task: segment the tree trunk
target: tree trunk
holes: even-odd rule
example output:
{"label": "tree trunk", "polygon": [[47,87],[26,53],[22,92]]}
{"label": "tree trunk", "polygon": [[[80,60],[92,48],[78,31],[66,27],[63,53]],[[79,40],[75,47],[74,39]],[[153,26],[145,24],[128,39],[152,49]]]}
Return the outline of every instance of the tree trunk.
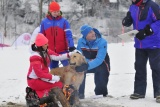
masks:
{"label": "tree trunk", "polygon": [[6,38],[7,34],[7,25],[6,24],[7,20],[7,16],[5,15],[4,28],[4,35]]}
{"label": "tree trunk", "polygon": [[38,3],[39,7],[38,5],[39,9],[39,20],[38,25],[40,25],[42,18],[42,10],[43,4],[43,0],[38,0]]}

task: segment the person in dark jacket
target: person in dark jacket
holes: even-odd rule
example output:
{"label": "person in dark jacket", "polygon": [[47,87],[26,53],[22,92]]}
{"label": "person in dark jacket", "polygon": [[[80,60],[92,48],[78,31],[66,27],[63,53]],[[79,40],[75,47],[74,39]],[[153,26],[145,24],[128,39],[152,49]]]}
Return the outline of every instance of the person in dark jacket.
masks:
{"label": "person in dark jacket", "polygon": [[[46,18],[42,20],[40,27],[40,33],[44,34],[47,38],[49,40],[48,44],[49,44],[48,48],[53,51],[59,54],[67,53],[69,50],[70,52],[76,49],[74,46],[74,42],[72,36],[72,31],[71,31],[69,22],[64,18],[62,16],[62,12],[60,10],[60,5],[56,2],[52,1],[49,6],[49,10],[48,14]],[[50,67],[51,69],[54,68],[58,67],[58,62],[60,61],[56,61],[52,60]],[[64,65],[62,66],[67,66],[68,64],[68,60],[64,60],[60,62]]]}
{"label": "person in dark jacket", "polygon": [[85,56],[86,60],[88,63],[88,68],[85,74],[84,80],[81,85],[79,89],[79,97],[80,99],[84,99],[85,97],[85,85],[86,73],[94,73],[95,90],[94,88],[94,90],[96,95],[103,95],[105,98],[108,94],[107,85],[108,84],[110,67],[110,61],[107,50],[107,42],[102,36],[98,30],[88,25],[83,25],[80,30],[82,35],[82,39],[81,37],[78,41],[77,50],[79,50]]}
{"label": "person in dark jacket", "polygon": [[129,27],[129,26],[133,25],[133,29],[135,29],[139,31],[135,36],[134,40],[135,42],[134,46],[135,48],[135,68],[136,72],[135,75],[134,88],[134,92],[135,93],[131,94],[130,98],[133,99],[145,98],[146,93],[147,81],[147,67],[146,67],[148,59],[152,72],[153,86],[154,94],[154,98],[156,98],[156,102],[160,103],[160,8],[156,3],[151,0],[132,0],[132,4],[131,4],[126,16],[122,21],[123,26]]}

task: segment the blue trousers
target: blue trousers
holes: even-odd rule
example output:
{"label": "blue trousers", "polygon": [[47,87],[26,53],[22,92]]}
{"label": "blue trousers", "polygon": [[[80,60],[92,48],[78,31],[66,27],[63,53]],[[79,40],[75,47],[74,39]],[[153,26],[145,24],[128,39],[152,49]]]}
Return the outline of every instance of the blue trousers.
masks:
{"label": "blue trousers", "polygon": [[139,94],[144,95],[146,94],[147,80],[147,62],[149,58],[149,62],[152,72],[153,87],[154,93],[154,99],[155,97],[160,95],[160,49],[136,49],[135,56],[135,69],[136,71],[135,76],[134,89],[134,93],[138,93]]}
{"label": "blue trousers", "polygon": [[[56,61],[52,60],[50,64],[50,69],[54,68],[59,67],[59,61]],[[68,61],[69,60],[62,60],[61,62],[63,66],[67,66],[69,64]]]}
{"label": "blue trousers", "polygon": [[101,95],[105,96],[108,95],[108,91],[107,86],[109,78],[109,73],[108,68],[107,68],[105,63],[102,63],[101,65],[96,68],[93,69],[86,72],[84,78],[84,79],[81,85],[80,84],[79,93],[80,94],[84,95],[85,93],[85,87],[86,73],[94,73],[94,77],[95,89],[94,88],[95,95]]}

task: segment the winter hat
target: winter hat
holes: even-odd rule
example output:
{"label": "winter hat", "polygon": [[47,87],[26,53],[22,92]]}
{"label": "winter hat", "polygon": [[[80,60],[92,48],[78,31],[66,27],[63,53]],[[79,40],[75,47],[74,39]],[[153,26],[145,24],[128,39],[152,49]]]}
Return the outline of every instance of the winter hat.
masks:
{"label": "winter hat", "polygon": [[90,26],[86,24],[84,25],[80,28],[81,34],[82,34],[85,39],[86,37],[91,30],[92,30],[94,29]]}
{"label": "winter hat", "polygon": [[56,2],[51,2],[51,4],[49,6],[49,11],[51,12],[55,11],[59,11],[60,9],[60,5]]}
{"label": "winter hat", "polygon": [[48,43],[48,40],[43,34],[39,33],[38,34],[36,37],[36,38],[35,42],[36,46],[42,46]]}

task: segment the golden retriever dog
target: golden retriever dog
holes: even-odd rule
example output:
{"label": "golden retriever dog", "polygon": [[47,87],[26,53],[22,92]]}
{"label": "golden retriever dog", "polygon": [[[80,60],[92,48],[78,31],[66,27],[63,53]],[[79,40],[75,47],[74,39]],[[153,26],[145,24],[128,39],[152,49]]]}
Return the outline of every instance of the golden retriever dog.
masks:
{"label": "golden retriever dog", "polygon": [[[82,82],[84,78],[84,71],[78,72],[75,70],[76,67],[81,65],[85,63],[86,64],[88,63],[85,60],[84,56],[79,53],[75,53],[71,55],[69,59],[69,65],[64,67],[55,68],[51,69],[50,73],[54,75],[58,75],[60,76],[60,80],[64,85],[64,86],[68,85],[72,85],[74,88],[74,89],[78,91],[79,87]],[[79,98],[78,97],[78,101],[77,103],[79,102]],[[77,101],[77,98],[76,99]]]}

